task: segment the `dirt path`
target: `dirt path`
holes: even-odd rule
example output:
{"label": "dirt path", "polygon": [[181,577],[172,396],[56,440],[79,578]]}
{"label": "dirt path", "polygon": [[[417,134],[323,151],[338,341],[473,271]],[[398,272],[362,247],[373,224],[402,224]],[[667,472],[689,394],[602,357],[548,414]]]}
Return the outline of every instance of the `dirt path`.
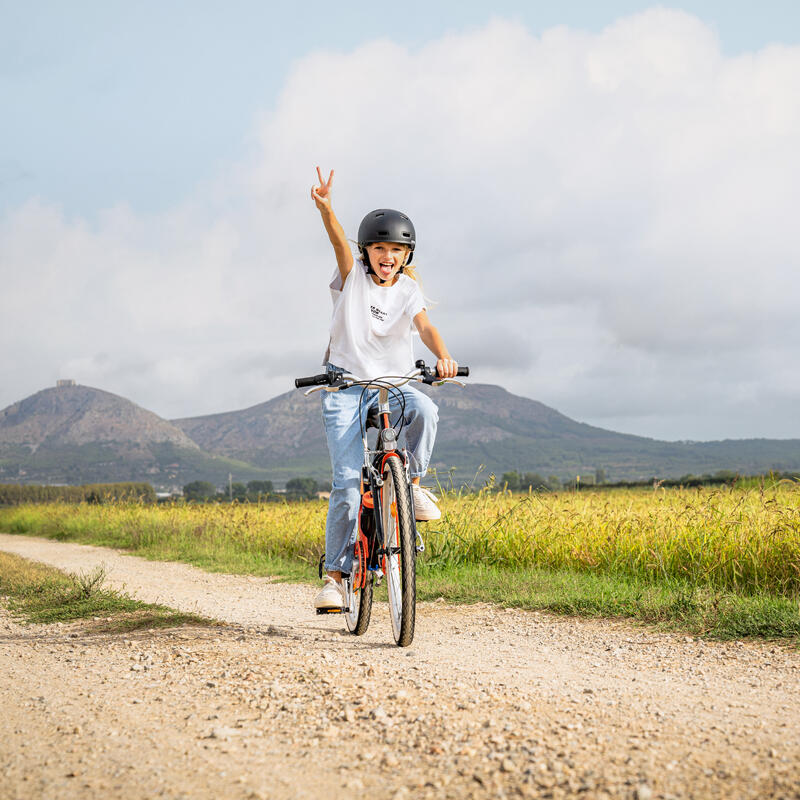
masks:
{"label": "dirt path", "polygon": [[229,623],[221,628],[184,628],[124,635],[100,633],[93,622],[64,626],[18,626],[3,611],[0,623],[0,798],[318,798],[340,790],[380,798],[453,797],[800,798],[800,653],[770,644],[709,643],[614,622],[571,619],[487,606],[455,607],[438,603],[420,605],[416,640],[409,650],[393,646],[386,609],[379,606],[365,638],[345,634],[341,618],[320,618],[309,612],[314,587],[270,583],[266,579],[204,573],[186,565],[145,561],[110,550],[0,534],[0,549],[74,571],[105,563],[111,585],[143,599],[209,615]]}

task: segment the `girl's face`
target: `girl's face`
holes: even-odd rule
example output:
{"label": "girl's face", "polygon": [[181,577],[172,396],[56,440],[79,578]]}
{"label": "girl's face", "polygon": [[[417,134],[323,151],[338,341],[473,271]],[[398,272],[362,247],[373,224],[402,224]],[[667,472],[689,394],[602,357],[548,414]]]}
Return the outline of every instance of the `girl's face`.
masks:
{"label": "girl's face", "polygon": [[410,248],[405,244],[386,242],[377,242],[366,246],[369,262],[377,276],[380,283],[392,282],[400,269],[404,264]]}

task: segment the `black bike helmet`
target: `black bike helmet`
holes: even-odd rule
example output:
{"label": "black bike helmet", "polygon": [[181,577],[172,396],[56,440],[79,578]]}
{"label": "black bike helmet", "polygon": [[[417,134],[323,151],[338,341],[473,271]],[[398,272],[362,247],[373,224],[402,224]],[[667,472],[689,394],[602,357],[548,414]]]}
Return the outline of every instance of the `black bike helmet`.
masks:
{"label": "black bike helmet", "polygon": [[363,259],[369,264],[365,250],[366,245],[378,242],[387,242],[405,244],[410,248],[406,264],[410,263],[413,257],[416,241],[414,226],[409,217],[398,211],[391,209],[377,209],[366,215],[359,226],[358,235],[358,247]]}

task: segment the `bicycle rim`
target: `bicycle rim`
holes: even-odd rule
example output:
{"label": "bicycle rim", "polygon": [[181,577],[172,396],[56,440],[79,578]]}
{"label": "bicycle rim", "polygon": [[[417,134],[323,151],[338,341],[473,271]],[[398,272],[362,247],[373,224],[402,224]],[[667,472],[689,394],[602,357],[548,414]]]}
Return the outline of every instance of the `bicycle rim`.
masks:
{"label": "bicycle rim", "polygon": [[345,621],[348,631],[356,635],[363,635],[366,631],[370,622],[373,594],[373,577],[370,573],[367,577],[364,587],[360,589],[354,589],[351,578],[346,579],[347,601],[347,609],[345,613]]}
{"label": "bicycle rim", "polygon": [[383,476],[384,483],[381,492],[381,516],[383,525],[387,584],[391,621],[395,642],[400,646],[409,646],[414,637],[416,589],[415,562],[416,558],[410,493],[401,459],[397,456],[389,456],[384,463]]}

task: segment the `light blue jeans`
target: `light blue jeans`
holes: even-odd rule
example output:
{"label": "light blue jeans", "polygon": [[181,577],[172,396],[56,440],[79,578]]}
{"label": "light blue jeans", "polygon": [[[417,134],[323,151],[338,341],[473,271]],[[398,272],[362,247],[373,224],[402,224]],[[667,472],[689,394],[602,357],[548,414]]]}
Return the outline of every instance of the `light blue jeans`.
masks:
{"label": "light blue jeans", "polygon": [[[362,386],[336,392],[322,392],[322,410],[333,474],[333,480],[326,525],[325,569],[350,573],[352,558],[351,547],[355,541],[360,500],[360,478],[364,455],[358,409]],[[405,399],[405,423],[402,434],[409,456],[411,477],[423,477],[427,471],[434,443],[438,419],[437,406],[423,393],[407,385],[399,389]],[[378,404],[378,389],[366,392],[362,409],[362,415]],[[390,396],[391,422],[395,422],[399,413],[399,403]]]}

